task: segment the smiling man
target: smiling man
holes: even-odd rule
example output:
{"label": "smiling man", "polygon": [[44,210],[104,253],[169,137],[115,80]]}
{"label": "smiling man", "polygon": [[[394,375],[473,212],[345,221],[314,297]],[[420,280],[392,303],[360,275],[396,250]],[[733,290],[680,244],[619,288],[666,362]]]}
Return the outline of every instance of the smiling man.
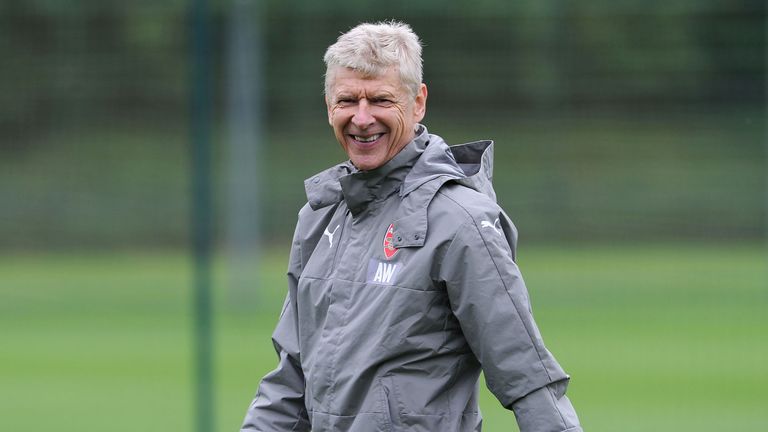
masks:
{"label": "smiling man", "polygon": [[348,155],[353,165],[361,170],[371,170],[379,167],[389,161],[414,138],[415,126],[425,116],[427,92],[425,84],[419,83],[414,95],[411,89],[402,84],[398,68],[394,65],[388,68],[379,76],[369,76],[354,69],[336,66],[329,71],[330,82],[326,94],[329,122],[333,128],[337,139]]}
{"label": "smiling man", "polygon": [[280,360],[276,369],[264,377],[247,413],[242,431],[457,431],[481,431],[482,421],[478,406],[478,379],[483,370],[489,388],[503,406],[514,411],[521,432],[581,432],[577,416],[565,393],[569,378],[545,346],[531,313],[526,287],[515,261],[516,229],[496,201],[491,183],[492,141],[481,141],[450,147],[420,123],[426,112],[427,89],[422,80],[421,44],[408,25],[396,22],[359,25],[343,35],[327,49],[325,90],[329,124],[349,159],[305,181],[308,203],[300,211],[289,260],[287,297],[272,340]]}

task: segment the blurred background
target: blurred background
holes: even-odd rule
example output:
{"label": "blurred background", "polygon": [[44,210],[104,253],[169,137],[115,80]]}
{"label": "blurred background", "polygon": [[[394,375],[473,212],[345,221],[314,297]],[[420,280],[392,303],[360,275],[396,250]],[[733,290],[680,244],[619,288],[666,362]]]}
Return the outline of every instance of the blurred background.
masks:
{"label": "blurred background", "polygon": [[[489,138],[496,140],[495,183],[498,199],[520,229],[518,257],[546,343],[573,378],[569,393],[588,431],[766,431],[768,264],[768,146],[766,139],[766,2],[757,0],[599,1],[390,1],[267,1],[237,0],[102,1],[3,0],[0,11],[0,430],[182,431],[211,421],[213,431],[237,430],[261,377],[277,363],[270,340],[285,292],[286,257],[296,215],[304,201],[303,179],[345,158],[327,124],[322,92],[324,51],[340,33],[361,22],[395,18],[409,23],[424,42],[425,81],[429,89],[427,127],[450,143]],[[212,383],[203,402],[211,412],[201,420],[195,333],[211,335]],[[486,391],[481,404],[489,431],[515,430],[512,419]],[[202,304],[211,307],[210,325],[195,326]],[[213,293],[209,299],[194,296],[202,281]],[[199,250],[208,220],[210,252]]]}

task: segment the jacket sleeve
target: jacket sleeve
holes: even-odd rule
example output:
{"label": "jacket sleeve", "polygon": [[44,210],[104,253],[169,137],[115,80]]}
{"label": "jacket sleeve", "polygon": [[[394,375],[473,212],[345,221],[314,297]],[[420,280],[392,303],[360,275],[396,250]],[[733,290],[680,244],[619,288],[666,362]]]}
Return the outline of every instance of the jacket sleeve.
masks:
{"label": "jacket sleeve", "polygon": [[489,388],[506,409],[514,410],[521,432],[572,432],[581,431],[575,411],[564,394],[569,378],[545,346],[532,315],[527,290],[514,259],[515,229],[503,213],[498,213],[484,221],[469,220],[459,227],[442,260],[440,267],[440,279],[445,285],[452,308],[471,349],[481,364]]}
{"label": "jacket sleeve", "polygon": [[520,431],[557,431],[578,432],[582,431],[575,411],[570,401],[564,393],[568,381],[560,381],[534,391],[513,403],[511,407],[517,419]]}
{"label": "jacket sleeve", "polygon": [[273,343],[279,358],[278,367],[263,378],[256,395],[247,412],[241,431],[258,431],[262,432],[285,431],[310,431],[311,427],[305,406],[304,393],[305,383],[300,361],[300,351],[298,342],[296,292],[299,276],[301,272],[301,254],[300,245],[296,234],[291,250],[288,277],[289,290],[276,328],[272,337]]}

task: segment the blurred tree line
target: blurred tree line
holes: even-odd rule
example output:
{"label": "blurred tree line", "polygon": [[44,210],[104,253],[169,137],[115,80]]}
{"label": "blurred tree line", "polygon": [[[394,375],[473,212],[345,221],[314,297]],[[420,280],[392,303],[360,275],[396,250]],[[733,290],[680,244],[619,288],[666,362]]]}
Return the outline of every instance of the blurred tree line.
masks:
{"label": "blurred tree line", "polygon": [[[360,22],[393,18],[409,22],[424,41],[425,78],[430,90],[427,126],[452,142],[490,137],[497,139],[497,187],[500,199],[527,236],[548,240],[586,239],[715,238],[755,239],[765,236],[765,191],[766,3],[758,0],[602,1],[392,1],[386,7],[369,0],[347,1],[272,0],[263,2],[257,22],[264,47],[266,159],[264,201],[270,207],[263,226],[276,241],[288,236],[302,198],[302,179],[342,158],[327,127],[322,99],[322,54],[339,33]],[[6,0],[0,4],[0,93],[3,103],[0,109],[0,235],[6,245],[33,248],[54,245],[176,245],[185,242],[188,216],[187,137],[189,75],[187,1],[154,2]],[[224,153],[227,26],[229,2],[212,2],[215,115],[217,152]],[[227,170],[219,158],[219,172]]]}

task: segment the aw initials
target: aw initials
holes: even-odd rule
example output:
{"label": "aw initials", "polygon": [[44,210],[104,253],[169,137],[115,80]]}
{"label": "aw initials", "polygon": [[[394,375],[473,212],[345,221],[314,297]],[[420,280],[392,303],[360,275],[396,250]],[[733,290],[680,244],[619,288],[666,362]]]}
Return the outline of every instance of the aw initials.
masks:
{"label": "aw initials", "polygon": [[379,283],[386,284],[390,284],[393,276],[397,267],[397,264],[390,264],[379,262],[373,281]]}

